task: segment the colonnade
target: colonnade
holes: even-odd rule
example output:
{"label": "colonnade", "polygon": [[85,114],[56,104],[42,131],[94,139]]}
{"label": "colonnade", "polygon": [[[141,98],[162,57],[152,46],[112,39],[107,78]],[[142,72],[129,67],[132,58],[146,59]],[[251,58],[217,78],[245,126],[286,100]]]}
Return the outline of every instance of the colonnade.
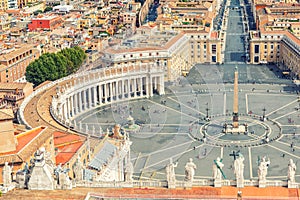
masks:
{"label": "colonnade", "polygon": [[[119,70],[115,68],[111,70],[109,75],[105,75],[108,73],[103,73],[99,76],[100,73],[94,74],[92,73],[85,77],[80,77],[62,87],[57,88],[57,96],[52,98],[52,111],[59,120],[63,121],[67,121],[74,117],[82,112],[92,109],[97,106],[100,106],[127,99],[146,98],[151,97],[155,93],[160,95],[164,94],[164,75],[163,70],[151,65],[145,65],[147,66],[137,68],[123,67]],[[105,67],[104,71],[108,71]],[[125,70],[127,73],[123,73]]]}

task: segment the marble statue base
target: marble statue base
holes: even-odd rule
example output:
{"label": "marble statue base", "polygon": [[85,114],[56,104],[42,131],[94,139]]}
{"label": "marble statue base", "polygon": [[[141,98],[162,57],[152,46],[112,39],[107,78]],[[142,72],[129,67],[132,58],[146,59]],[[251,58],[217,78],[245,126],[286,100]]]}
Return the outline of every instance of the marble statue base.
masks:
{"label": "marble statue base", "polygon": [[184,181],[184,188],[187,189],[192,188],[192,181]]}
{"label": "marble statue base", "polygon": [[298,184],[295,182],[288,181],[288,188],[298,188]]}
{"label": "marble statue base", "polygon": [[231,126],[227,126],[227,127],[224,131],[225,133],[240,134],[242,133],[243,135],[246,131],[246,127],[243,125],[239,125],[239,126],[235,128],[236,127]]}
{"label": "marble statue base", "polygon": [[236,187],[241,188],[245,187],[244,186],[244,180],[242,179],[238,180],[236,182]]}
{"label": "marble statue base", "polygon": [[259,188],[265,188],[266,186],[266,180],[259,180],[258,184]]}
{"label": "marble statue base", "polygon": [[222,180],[214,180],[214,187],[222,187]]}
{"label": "marble statue base", "polygon": [[173,189],[177,188],[176,187],[176,183],[172,182],[170,182],[166,183],[168,184],[168,188]]}

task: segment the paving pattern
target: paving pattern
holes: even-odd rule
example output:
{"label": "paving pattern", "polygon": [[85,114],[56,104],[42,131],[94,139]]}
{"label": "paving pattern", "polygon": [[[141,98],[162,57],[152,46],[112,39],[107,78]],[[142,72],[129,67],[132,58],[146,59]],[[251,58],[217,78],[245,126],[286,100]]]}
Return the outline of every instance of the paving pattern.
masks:
{"label": "paving pattern", "polygon": [[[254,132],[248,135],[240,134],[231,135],[222,133],[223,122],[230,123],[233,104],[233,72],[234,66],[225,65],[211,66],[200,65],[192,69],[189,76],[172,83],[167,83],[165,96],[156,95],[148,99],[135,100],[117,103],[91,111],[80,116],[76,120],[94,127],[97,131],[100,125],[103,130],[112,128],[114,124],[126,125],[128,115],[132,115],[137,124],[141,125],[140,131],[129,136],[133,142],[131,156],[135,172],[135,179],[145,180],[150,179],[154,180],[165,179],[165,167],[171,157],[174,162],[179,162],[175,170],[177,180],[184,180],[184,166],[190,157],[197,165],[196,178],[212,178],[212,161],[218,157],[222,158],[225,165],[223,169],[228,179],[234,179],[233,168],[233,157],[229,155],[234,151],[240,151],[245,158],[245,179],[257,179],[258,159],[263,156],[270,158],[271,162],[268,174],[268,179],[286,180],[288,162],[291,157],[299,167],[298,159],[300,158],[300,115],[297,88],[289,79],[278,78],[280,71],[274,66],[256,65],[258,66],[247,65],[239,67],[239,107],[240,121],[249,123],[249,133]],[[211,117],[208,130],[210,138],[204,142],[201,128],[207,123],[205,119],[207,114]],[[260,120],[264,112],[267,119],[264,123]],[[261,83],[257,83],[257,77],[265,77]],[[271,141],[266,143],[265,138],[266,133]],[[256,77],[255,72],[261,72]]]}

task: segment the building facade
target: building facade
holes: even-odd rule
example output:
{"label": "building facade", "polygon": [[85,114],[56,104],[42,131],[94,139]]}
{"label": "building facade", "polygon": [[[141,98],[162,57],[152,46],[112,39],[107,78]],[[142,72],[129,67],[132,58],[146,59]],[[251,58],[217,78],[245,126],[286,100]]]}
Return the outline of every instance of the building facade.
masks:
{"label": "building facade", "polygon": [[40,50],[34,45],[26,45],[28,44],[20,46],[20,47],[13,50],[6,54],[1,55],[0,58],[0,83],[17,82],[24,82],[26,81],[25,76],[26,69],[29,64],[40,56]]}
{"label": "building facade", "polygon": [[281,66],[285,69],[287,69],[291,71],[291,77],[295,79],[299,79],[300,77],[300,40],[293,35],[289,33],[290,34],[285,35],[282,40],[281,42],[280,55],[280,66]]}
{"label": "building facade", "polygon": [[165,75],[165,81],[174,81],[181,75],[186,75],[195,63],[204,63],[219,64],[223,62],[223,58],[221,49],[222,45],[221,40],[219,39],[217,34],[204,31],[200,32],[196,31],[185,31],[180,33],[176,31],[168,30],[170,31],[159,31],[155,28],[143,27],[137,30],[137,35],[124,41],[120,44],[109,48],[103,51],[104,55],[102,59],[103,63],[104,63],[102,67],[106,66],[126,66],[131,64],[152,63],[164,69]]}
{"label": "building facade", "polygon": [[49,17],[38,18],[34,18],[30,21],[32,22],[28,24],[28,28],[30,31],[41,30],[39,29],[46,30],[52,30],[62,25],[63,23],[63,21],[61,17],[59,16],[47,16]]}
{"label": "building facade", "polygon": [[280,52],[280,46],[281,40],[284,34],[284,31],[271,32],[260,33],[262,32],[252,31],[254,32],[250,32],[250,52],[249,50],[250,56],[250,63],[255,64],[260,64],[273,62],[271,63],[277,63],[279,62]]}

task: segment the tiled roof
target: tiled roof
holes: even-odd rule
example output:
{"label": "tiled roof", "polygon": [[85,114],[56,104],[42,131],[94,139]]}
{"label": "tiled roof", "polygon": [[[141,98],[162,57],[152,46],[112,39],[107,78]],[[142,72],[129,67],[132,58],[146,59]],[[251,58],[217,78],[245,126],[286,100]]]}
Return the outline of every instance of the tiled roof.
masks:
{"label": "tiled roof", "polygon": [[80,148],[83,144],[83,142],[77,142],[75,143],[69,144],[65,146],[58,147],[58,149],[59,153],[57,154],[55,158],[56,160],[56,164],[60,164],[61,163],[63,165],[69,161]]}
{"label": "tiled roof", "polygon": [[0,61],[7,61],[11,59],[16,57],[16,56],[25,52],[29,50],[29,49],[33,49],[35,46],[36,45],[26,44],[24,45],[20,48],[13,51],[7,54],[3,55],[0,56]]}
{"label": "tiled roof", "polygon": [[29,83],[14,83],[10,82],[12,83],[0,83],[0,91],[3,90],[14,90],[16,89],[21,90],[25,88],[26,86],[31,85],[33,84]]}
{"label": "tiled roof", "polygon": [[54,145],[58,150],[58,152],[56,156],[56,163],[58,164],[60,163],[64,165],[66,163],[67,163],[80,148],[84,143],[85,139],[84,137],[77,135],[68,133],[58,132],[54,132]]}
{"label": "tiled roof", "polygon": [[22,133],[16,136],[18,142],[15,151],[0,153],[0,164],[4,164],[6,162],[12,163],[17,162],[23,162],[33,155],[34,153],[45,141],[47,139],[51,136],[48,132],[44,131],[47,127],[40,126],[31,130]]}

